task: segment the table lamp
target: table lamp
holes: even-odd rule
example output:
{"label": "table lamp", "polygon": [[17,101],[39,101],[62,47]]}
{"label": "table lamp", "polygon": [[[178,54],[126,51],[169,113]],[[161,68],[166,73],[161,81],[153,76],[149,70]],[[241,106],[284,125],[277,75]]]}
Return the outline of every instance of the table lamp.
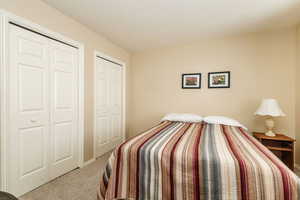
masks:
{"label": "table lamp", "polygon": [[273,137],[277,135],[273,132],[273,130],[275,123],[273,119],[275,117],[285,116],[285,115],[279,106],[277,100],[273,99],[263,99],[260,106],[256,112],[255,111],[255,115],[264,116],[266,116],[265,124],[268,130],[265,134],[265,135]]}

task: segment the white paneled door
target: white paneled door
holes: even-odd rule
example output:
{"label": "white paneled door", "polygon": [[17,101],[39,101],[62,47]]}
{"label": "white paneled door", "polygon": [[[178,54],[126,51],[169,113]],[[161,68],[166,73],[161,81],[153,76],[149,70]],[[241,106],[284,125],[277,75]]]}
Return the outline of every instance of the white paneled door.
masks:
{"label": "white paneled door", "polygon": [[77,167],[78,165],[78,117],[78,50],[74,48],[21,28],[14,25],[9,25],[9,33],[10,43],[9,50],[9,87],[8,94],[9,107],[8,162],[8,191],[18,196],[23,194]]}
{"label": "white paneled door", "polygon": [[62,175],[78,166],[78,50],[63,44],[51,40],[50,47],[50,124],[50,154],[49,152],[50,160],[50,179],[52,179]]}
{"label": "white paneled door", "polygon": [[50,145],[49,144],[49,81],[49,55],[48,40],[43,37],[21,29],[14,26],[10,26],[10,52],[9,83],[9,108],[10,112],[9,121],[9,155],[9,177],[8,181],[9,191],[15,194],[22,194],[48,181],[48,158]]}
{"label": "white paneled door", "polygon": [[106,59],[100,57],[96,57],[95,70],[95,125],[95,151],[96,157],[98,157],[109,151],[122,142],[123,137],[122,130],[123,132],[122,113],[122,93],[123,87],[122,72],[123,74],[122,66],[116,63]]}

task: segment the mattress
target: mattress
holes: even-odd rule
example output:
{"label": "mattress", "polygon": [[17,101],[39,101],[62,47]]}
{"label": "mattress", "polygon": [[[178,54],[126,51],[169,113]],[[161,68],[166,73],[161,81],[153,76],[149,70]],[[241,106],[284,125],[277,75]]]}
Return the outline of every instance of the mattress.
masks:
{"label": "mattress", "polygon": [[236,200],[293,200],[300,199],[300,182],[297,176],[289,169],[272,153],[242,128],[230,126],[204,123],[186,123],[165,121],[118,146],[112,154],[101,178],[98,193],[98,199],[129,198],[143,200],[167,200],[171,199],[182,200]]}

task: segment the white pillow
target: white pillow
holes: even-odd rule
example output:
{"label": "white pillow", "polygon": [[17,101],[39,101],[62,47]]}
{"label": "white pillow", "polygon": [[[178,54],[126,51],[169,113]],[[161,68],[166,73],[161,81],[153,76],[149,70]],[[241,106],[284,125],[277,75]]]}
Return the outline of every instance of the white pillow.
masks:
{"label": "white pillow", "polygon": [[222,116],[209,116],[207,117],[206,117],[202,120],[206,122],[206,123],[217,124],[221,124],[225,125],[234,126],[240,127],[246,130],[248,130],[248,129],[236,120],[234,120],[234,119]]}
{"label": "white pillow", "polygon": [[167,114],[163,117],[161,121],[171,121],[188,122],[200,122],[204,119],[200,116],[195,114],[188,114],[184,113],[182,114],[174,113],[171,113]]}

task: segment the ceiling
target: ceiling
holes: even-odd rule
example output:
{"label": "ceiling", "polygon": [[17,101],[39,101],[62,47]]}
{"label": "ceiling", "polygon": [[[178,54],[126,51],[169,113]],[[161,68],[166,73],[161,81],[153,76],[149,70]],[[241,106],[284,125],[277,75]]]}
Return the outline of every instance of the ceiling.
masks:
{"label": "ceiling", "polygon": [[300,0],[42,0],[99,33],[114,43],[122,47],[132,51],[137,51],[174,45],[189,43],[204,37],[210,37],[271,29],[275,29],[295,25],[300,22]]}

